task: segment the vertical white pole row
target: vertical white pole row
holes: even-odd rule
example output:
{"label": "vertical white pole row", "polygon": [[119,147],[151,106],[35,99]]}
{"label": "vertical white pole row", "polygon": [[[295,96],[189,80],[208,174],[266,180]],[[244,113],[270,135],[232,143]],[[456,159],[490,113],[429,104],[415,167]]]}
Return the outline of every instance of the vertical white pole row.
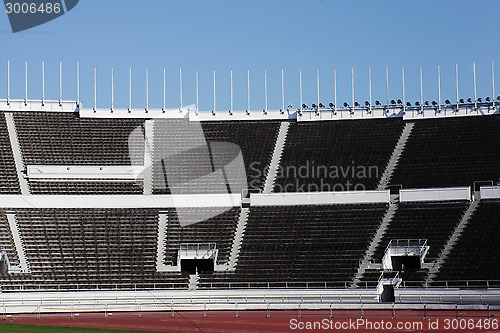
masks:
{"label": "vertical white pole row", "polygon": [[8,67],[7,76],[8,80],[7,85],[7,103],[9,106],[10,102],[10,61],[8,61]]}
{"label": "vertical white pole row", "polygon": [[28,87],[28,64],[26,60],[25,65],[25,106],[27,103]]}
{"label": "vertical white pole row", "polygon": [[199,109],[199,98],[198,77],[198,70],[196,70],[196,110],[198,113]]}
{"label": "vertical white pole row", "polygon": [[97,90],[96,87],[96,66],[94,69],[94,113],[96,110],[96,100],[97,102],[96,95]]}
{"label": "vertical white pole row", "polygon": [[146,112],[148,112],[149,106],[149,87],[148,72],[148,68],[146,68]]}
{"label": "vertical white pole row", "polygon": [[495,106],[495,82],[494,67],[494,63],[493,60],[491,65],[492,71],[492,104],[494,108]]}
{"label": "vertical white pole row", "polygon": [[386,66],[386,98],[387,102],[386,104],[388,107],[389,103],[389,75],[388,66]]}
{"label": "vertical white pole row", "polygon": [[42,106],[44,106],[45,94],[45,74],[44,65],[44,61],[42,61]]}
{"label": "vertical white pole row", "polygon": [[337,87],[336,80],[337,82],[336,77],[336,68],[334,68],[334,109],[336,112],[337,106]]}
{"label": "vertical white pole row", "polygon": [[302,90],[302,72],[303,71],[299,70],[299,87],[300,103],[300,109],[304,108],[303,107]]}
{"label": "vertical white pole row", "polygon": [[459,104],[459,77],[458,64],[456,64],[456,90],[457,110],[458,112]]}
{"label": "vertical white pole row", "polygon": [[371,71],[371,67],[369,67],[369,105],[370,103],[369,108],[371,112],[372,106],[372,88]]}
{"label": "vertical white pole row", "polygon": [[422,70],[422,66],[420,66],[420,109],[423,110],[423,81]]}
{"label": "vertical white pole row", "polygon": [[80,83],[79,68],[79,64],[77,61],[77,102],[78,108],[80,105]]}
{"label": "vertical white pole row", "polygon": [[247,111],[250,111],[250,73],[248,69],[247,72]]}
{"label": "vertical white pole row", "polygon": [[352,67],[351,72],[351,84],[352,100],[352,108],[354,111],[355,103],[354,86],[354,71]]}
{"label": "vertical white pole row", "polygon": [[111,69],[111,112],[113,112],[114,106],[114,72],[112,67]]}
{"label": "vertical white pole row", "polygon": [[441,109],[441,88],[440,71],[440,65],[438,65],[438,107],[440,111]]}
{"label": "vertical white pole row", "polygon": [[214,69],[213,74],[213,111],[215,114],[216,108],[216,73]]}
{"label": "vertical white pole row", "polygon": [[477,109],[477,97],[476,80],[476,66],[474,61],[473,66],[473,72],[474,88],[474,97],[475,109]]}
{"label": "vertical white pole row", "polygon": [[264,78],[265,80],[265,111],[269,110],[268,109],[268,105],[267,92],[267,69],[265,69]]}
{"label": "vertical white pole row", "polygon": [[233,72],[231,69],[230,74],[230,110],[232,114],[233,108]]}
{"label": "vertical white pole row", "polygon": [[60,62],[59,74],[60,78],[60,96],[59,101],[60,105],[61,105],[63,97],[62,99],[62,62]]}
{"label": "vertical white pole row", "polygon": [[402,67],[402,87],[403,97],[402,95],[403,99],[403,111],[407,110],[406,109],[405,91],[405,76],[404,67]]}
{"label": "vertical white pole row", "polygon": [[180,107],[182,110],[183,104],[183,97],[182,76],[182,70],[180,67],[179,71],[180,83]]}
{"label": "vertical white pole row", "polygon": [[320,100],[320,76],[319,69],[317,69],[317,108],[319,108]]}
{"label": "vertical white pole row", "polygon": [[284,88],[284,72],[283,67],[281,72],[282,80],[282,111],[286,110],[285,109],[285,105]]}

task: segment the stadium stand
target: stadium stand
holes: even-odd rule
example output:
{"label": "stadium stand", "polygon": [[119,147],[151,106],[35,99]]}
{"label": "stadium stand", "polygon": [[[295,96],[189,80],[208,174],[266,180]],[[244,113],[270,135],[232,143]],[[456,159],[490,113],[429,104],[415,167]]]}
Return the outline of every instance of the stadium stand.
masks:
{"label": "stadium stand", "polygon": [[321,281],[350,281],[358,266],[358,261],[363,255],[387,208],[386,204],[363,204],[359,205],[278,206],[262,207],[252,207],[235,273],[202,274],[201,282],[204,287],[211,285],[225,287],[227,282],[248,282]]}
{"label": "stadium stand", "polygon": [[481,117],[462,117],[438,119],[428,119],[416,121],[412,132],[394,173],[391,184],[400,184],[405,188],[421,188],[463,186],[472,186],[475,181],[490,181],[496,184],[500,181],[500,142],[497,129],[500,128],[500,116],[483,116]]}
{"label": "stadium stand", "polygon": [[203,122],[202,125],[204,133],[208,141],[218,142],[216,141],[231,142],[237,144],[241,149],[246,168],[249,189],[258,189],[262,190],[267,173],[266,171],[270,163],[277,136],[280,123],[277,121],[229,121],[227,122]]}
{"label": "stadium stand", "polygon": [[498,265],[500,254],[499,242],[500,238],[500,201],[496,200],[482,200],[460,237],[457,243],[445,261],[438,274],[435,281],[467,280],[498,280],[500,276],[500,269]]}
{"label": "stadium stand", "polygon": [[6,250],[11,265],[19,265],[19,259],[16,251],[14,242],[5,211],[6,210],[0,210],[0,250]]}
{"label": "stadium stand", "polygon": [[143,194],[143,186],[132,182],[118,182],[102,181],[98,182],[92,181],[76,181],[68,180],[66,181],[30,181],[30,189],[32,194],[41,195],[103,195],[120,194],[124,195],[129,194]]}
{"label": "stadium stand", "polygon": [[[329,121],[298,123],[291,123],[280,165],[280,172],[276,180],[275,192],[343,191],[356,189],[361,190],[374,190],[377,186],[401,133],[404,126],[402,119],[380,119],[357,121]],[[319,169],[327,167],[327,174]],[[337,174],[332,174],[333,168],[337,168]],[[304,168],[306,172],[300,170]]]}
{"label": "stadium stand", "polygon": [[132,289],[137,288],[152,288],[155,283],[161,284],[165,287],[174,287],[185,289],[187,285],[187,276],[177,273],[156,273],[158,213],[156,209],[22,209],[15,212],[24,241],[26,253],[30,262],[31,274],[20,276],[13,274],[0,277],[3,290],[29,287],[30,283],[35,288],[41,286],[46,288],[67,287],[83,289],[107,286],[114,288]]}
{"label": "stadium stand", "polygon": [[20,194],[20,189],[15,165],[9,135],[7,130],[7,126],[4,114],[3,112],[0,112],[0,194]]}
{"label": "stadium stand", "polygon": [[20,144],[25,164],[34,165],[130,165],[128,137],[133,130],[145,122],[141,119],[102,119],[80,118],[77,113],[34,112],[16,112],[14,115]]}
{"label": "stadium stand", "polygon": [[[215,216],[199,223],[181,227],[177,213],[174,208],[167,209],[168,215],[165,261],[175,263],[177,260],[177,252],[180,248],[180,244],[199,243],[215,243],[218,250],[218,263],[225,263],[228,261],[237,221],[240,211],[240,207],[235,207],[221,214],[214,214]],[[183,216],[187,215],[191,215],[193,219],[200,216],[214,211],[210,208],[183,208]],[[190,221],[182,221],[186,224]]]}

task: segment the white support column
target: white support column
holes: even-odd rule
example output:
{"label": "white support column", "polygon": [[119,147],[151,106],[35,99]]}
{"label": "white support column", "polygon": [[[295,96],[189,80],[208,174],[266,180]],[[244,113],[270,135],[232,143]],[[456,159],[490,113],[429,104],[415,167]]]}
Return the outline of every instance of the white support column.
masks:
{"label": "white support column", "polygon": [[152,173],[154,145],[154,119],[146,119],[144,123],[144,168],[143,191],[143,195],[149,195],[153,194],[153,173]]}
{"label": "white support column", "polygon": [[233,109],[233,72],[231,69],[230,74],[230,112],[232,115]]}
{"label": "white support column", "polygon": [[26,60],[25,65],[25,101],[24,99],[25,105],[27,105],[28,93],[28,63]]}
{"label": "white support column", "polygon": [[247,70],[247,110],[249,113],[250,109],[250,77],[250,72],[251,71]]}
{"label": "white support column", "polygon": [[215,115],[216,109],[216,72],[214,69],[213,74],[213,112]]}
{"label": "white support column", "polygon": [[406,109],[405,91],[405,76],[404,67],[402,67],[402,84],[403,100],[403,111],[407,110]]}
{"label": "white support column", "polygon": [[440,71],[440,67],[438,64],[438,106],[440,112],[441,110],[441,88]]}
{"label": "white support column", "polygon": [[63,101],[62,92],[63,94],[62,89],[62,62],[60,62],[59,71],[59,75],[60,81],[59,79],[60,83],[59,81],[60,89],[60,93],[59,102],[61,106],[62,104],[62,99]]}
{"label": "white support column", "polygon": [[183,104],[183,94],[182,77],[182,68],[179,69],[180,89],[180,107],[182,110]]}
{"label": "white support column", "polygon": [[496,99],[495,92],[495,79],[494,68],[494,64],[493,60],[491,65],[492,71],[492,98],[493,108],[495,108],[495,97]]}
{"label": "white support column", "polygon": [[10,61],[8,61],[7,76],[7,105],[11,104],[10,103]]}
{"label": "white support column", "polygon": [[77,70],[76,74],[77,76],[77,80],[76,85],[77,83],[77,105],[79,108],[80,102],[80,77],[79,64],[77,61]]}
{"label": "white support column", "polygon": [[423,111],[423,79],[422,70],[422,66],[420,66],[420,107],[422,113]]}
{"label": "white support column", "polygon": [[337,83],[336,76],[336,68],[334,68],[334,111],[336,111],[337,107],[337,86],[336,81]]}
{"label": "white support column", "polygon": [[149,109],[149,83],[148,72],[148,68],[146,68],[146,110],[147,113]]}
{"label": "white support column", "polygon": [[317,69],[317,106],[319,109],[320,99],[320,76],[319,69]]}
{"label": "white support column", "polygon": [[369,105],[370,103],[369,108],[371,112],[372,106],[372,86],[371,71],[371,67],[369,67]]}
{"label": "white support column", "polygon": [[282,111],[286,110],[285,109],[285,104],[284,87],[284,74],[283,67],[281,71],[282,81]]}
{"label": "white support column", "polygon": [[42,61],[42,106],[44,106],[45,94],[45,74],[44,65],[44,61]]}
{"label": "white support column", "polygon": [[265,87],[265,110],[267,113],[268,108],[268,104],[267,91],[267,69],[265,69],[264,77],[265,81],[264,79]]}
{"label": "white support column", "polygon": [[459,109],[459,77],[458,64],[456,64],[456,96],[457,112]]}
{"label": "white support column", "polygon": [[477,111],[477,95],[476,78],[476,66],[474,61],[473,66],[473,72],[474,90],[474,98],[475,108]]}
{"label": "white support column", "polygon": [[352,100],[352,110],[354,110],[355,104],[355,100],[354,83],[354,72],[352,67],[351,72],[351,84]]}
{"label": "white support column", "polygon": [[200,111],[199,110],[199,92],[198,75],[198,70],[196,70],[196,112]]}
{"label": "white support column", "polygon": [[94,68],[94,113],[96,110],[96,100],[97,102],[96,94],[97,90],[96,85],[96,68]]}
{"label": "white support column", "polygon": [[387,104],[386,104],[388,107],[389,103],[389,73],[388,66],[386,66],[386,96]]}
{"label": "white support column", "polygon": [[111,112],[113,112],[114,106],[114,77],[113,68],[111,68]]}
{"label": "white support column", "polygon": [[303,71],[299,70],[299,87],[300,101],[300,105],[299,109],[302,109],[303,107],[302,90],[302,72]]}

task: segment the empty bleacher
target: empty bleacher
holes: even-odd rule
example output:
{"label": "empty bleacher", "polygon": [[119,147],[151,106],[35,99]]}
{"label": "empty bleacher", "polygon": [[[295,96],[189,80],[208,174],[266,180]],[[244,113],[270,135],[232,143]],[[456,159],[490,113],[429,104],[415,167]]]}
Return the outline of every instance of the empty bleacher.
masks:
{"label": "empty bleacher", "polygon": [[21,285],[37,284],[48,288],[58,286],[66,287],[80,285],[79,289],[93,288],[105,286],[120,288],[153,288],[155,283],[175,283],[178,288],[186,288],[187,277],[179,273],[156,273],[156,266],[158,213],[157,209],[22,209],[16,211],[20,229],[25,245],[26,253],[32,272],[21,276],[11,274],[0,277],[3,289],[15,288]]}
{"label": "empty bleacher", "polygon": [[275,192],[297,192],[363,190],[375,190],[404,127],[404,122],[400,119],[375,119],[371,120],[353,121],[348,120],[340,121],[329,121],[298,123],[292,123],[289,129],[275,187]]}
{"label": "empty bleacher", "polygon": [[32,194],[39,195],[103,195],[124,194],[122,195],[131,194],[142,194],[143,192],[142,184],[131,182],[103,181],[98,182],[84,181],[70,181],[72,180],[63,181],[57,180],[59,181],[30,181],[30,189]]}
{"label": "empty bleacher", "polygon": [[5,250],[6,251],[11,265],[19,265],[19,259],[16,250],[13,237],[10,228],[7,218],[5,210],[0,210],[0,251]]}
{"label": "empty bleacher", "polygon": [[310,281],[314,282],[327,281],[351,281],[358,266],[358,262],[363,256],[387,208],[386,204],[362,204],[356,205],[283,206],[253,207],[251,210],[235,273],[202,274],[202,287],[208,287],[211,282],[226,288],[225,282],[259,282]]}
{"label": "empty bleacher", "polygon": [[7,128],[6,120],[3,112],[0,112],[0,194],[20,194],[20,190],[16,168],[12,151],[9,134]]}
{"label": "empty bleacher", "polygon": [[381,261],[385,250],[391,239],[427,239],[427,244],[430,248],[427,254],[427,258],[432,259],[436,259],[449,237],[450,237],[465,211],[468,203],[464,202],[435,202],[413,203],[400,203],[396,212],[374,255],[374,260]]}
{"label": "empty bleacher", "polygon": [[280,122],[276,121],[227,121],[225,122],[203,122],[202,125],[207,141],[212,142],[229,142],[237,144],[241,149],[246,169],[248,184],[249,189],[263,189],[265,181],[267,175],[266,171],[270,163],[278,134]]}
{"label": "empty bleacher", "polygon": [[213,215],[215,215],[201,222],[181,227],[177,211],[173,207],[167,210],[168,214],[167,231],[165,258],[166,262],[177,263],[177,252],[180,248],[180,244],[199,243],[215,243],[218,250],[218,263],[227,263],[229,256],[240,211],[240,207],[234,207],[224,212],[219,214],[220,210],[215,210],[212,208],[182,208],[183,224],[198,222],[198,218]]}
{"label": "empty bleacher", "polygon": [[500,200],[482,200],[472,216],[463,232],[446,260],[434,280],[437,284],[440,281],[463,280],[500,280],[500,268],[498,264],[500,261],[500,249],[499,245],[500,239]]}
{"label": "empty bleacher", "polygon": [[418,188],[464,186],[472,186],[475,181],[490,181],[497,184],[500,180],[500,116],[495,116],[466,117],[420,120],[416,121],[412,132],[391,180],[391,184],[400,184],[405,188]]}
{"label": "empty bleacher", "polygon": [[133,130],[145,122],[141,119],[103,119],[79,118],[78,113],[24,112],[16,112],[14,115],[20,144],[25,164],[32,165],[131,165],[128,137]]}

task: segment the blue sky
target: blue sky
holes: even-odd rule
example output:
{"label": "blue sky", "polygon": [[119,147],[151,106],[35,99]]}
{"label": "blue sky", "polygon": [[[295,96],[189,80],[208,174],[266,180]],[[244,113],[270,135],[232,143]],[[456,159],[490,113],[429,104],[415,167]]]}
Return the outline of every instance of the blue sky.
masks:
{"label": "blue sky", "polygon": [[[424,100],[437,100],[437,65],[441,65],[442,99],[455,100],[455,63],[460,67],[460,97],[473,97],[472,63],[476,61],[478,96],[491,96],[491,61],[495,61],[500,74],[500,52],[498,16],[500,5],[499,0],[459,1],[335,1],[331,0],[315,1],[272,0],[264,1],[193,1],[145,0],[138,1],[112,0],[81,0],[77,7],[58,19],[24,32],[12,34],[5,11],[0,12],[0,98],[6,98],[7,59],[11,61],[12,98],[24,98],[24,60],[29,62],[29,98],[41,98],[41,61],[45,60],[46,76],[46,98],[59,98],[58,71],[59,61],[63,62],[64,99],[76,99],[76,61],[80,62],[81,99],[88,108],[93,105],[93,68],[98,67],[98,107],[108,107],[110,103],[110,71],[113,66],[115,74],[115,107],[126,107],[128,103],[128,68],[133,70],[133,107],[145,107],[145,68],[149,67],[150,107],[161,107],[163,102],[163,67],[167,68],[167,107],[177,107],[179,103],[179,67],[183,70],[184,105],[195,103],[195,70],[199,71],[200,85],[200,110],[211,110],[213,103],[213,69],[217,74],[217,110],[230,109],[230,69],[234,76],[234,109],[247,109],[247,70],[251,71],[251,109],[262,109],[264,105],[264,68],[268,74],[268,108],[281,108],[281,68],[285,69],[285,102],[299,106],[299,69],[302,69],[304,102],[310,105],[316,101],[316,70],[320,69],[321,85],[321,101],[325,104],[333,100],[333,67],[337,69],[338,104],[351,100],[351,67],[354,67],[356,100],[362,103],[368,98],[368,66],[372,68],[373,99],[386,100],[385,65],[390,69],[390,99],[401,99],[401,66],[405,67],[407,101],[420,100],[419,66],[423,68]],[[500,96],[500,77],[496,93]]]}

